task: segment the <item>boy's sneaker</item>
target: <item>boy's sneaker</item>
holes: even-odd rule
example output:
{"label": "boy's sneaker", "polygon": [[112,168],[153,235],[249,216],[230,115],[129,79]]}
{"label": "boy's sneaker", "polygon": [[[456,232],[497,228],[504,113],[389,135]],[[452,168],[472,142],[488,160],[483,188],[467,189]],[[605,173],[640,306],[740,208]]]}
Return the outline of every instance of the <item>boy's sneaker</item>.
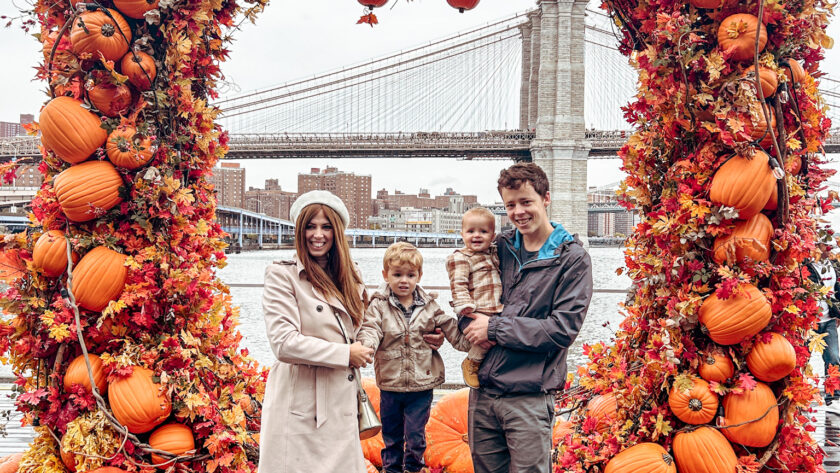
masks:
{"label": "boy's sneaker", "polygon": [[468,358],[465,358],[461,365],[463,378],[465,383],[470,387],[476,389],[480,387],[478,378],[478,374],[480,363],[475,361]]}

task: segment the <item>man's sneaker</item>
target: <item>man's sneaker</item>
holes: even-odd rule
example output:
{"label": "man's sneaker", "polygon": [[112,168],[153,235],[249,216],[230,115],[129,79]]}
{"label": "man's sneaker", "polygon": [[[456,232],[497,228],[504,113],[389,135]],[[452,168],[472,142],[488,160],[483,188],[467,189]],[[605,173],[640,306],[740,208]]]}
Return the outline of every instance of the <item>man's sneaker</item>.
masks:
{"label": "man's sneaker", "polygon": [[838,416],[840,416],[840,402],[835,402],[830,405],[825,406],[825,410],[826,414],[832,414]]}
{"label": "man's sneaker", "polygon": [[480,366],[479,362],[468,359],[470,358],[465,358],[461,365],[463,378],[465,383],[470,387],[476,389],[480,387],[478,376],[478,371]]}

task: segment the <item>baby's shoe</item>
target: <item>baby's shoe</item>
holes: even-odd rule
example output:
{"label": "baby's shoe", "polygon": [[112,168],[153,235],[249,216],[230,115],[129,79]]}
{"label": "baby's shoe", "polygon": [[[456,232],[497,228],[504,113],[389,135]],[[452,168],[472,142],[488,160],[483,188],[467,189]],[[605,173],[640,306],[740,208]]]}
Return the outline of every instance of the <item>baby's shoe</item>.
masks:
{"label": "baby's shoe", "polygon": [[475,361],[468,358],[465,358],[461,365],[463,378],[466,384],[470,387],[476,389],[480,387],[478,377],[478,373],[480,365],[480,362]]}

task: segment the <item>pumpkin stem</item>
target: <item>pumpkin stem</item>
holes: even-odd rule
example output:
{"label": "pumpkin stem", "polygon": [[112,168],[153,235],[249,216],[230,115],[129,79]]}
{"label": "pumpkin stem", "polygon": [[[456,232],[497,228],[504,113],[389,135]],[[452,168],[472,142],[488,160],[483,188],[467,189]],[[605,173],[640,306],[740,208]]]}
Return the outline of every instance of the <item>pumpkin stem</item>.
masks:
{"label": "pumpkin stem", "polygon": [[468,433],[467,435],[466,433],[462,435],[462,438],[463,442],[468,443]]}
{"label": "pumpkin stem", "polygon": [[100,31],[102,36],[106,37],[110,37],[114,35],[116,31],[116,30],[115,26],[111,23],[106,23],[101,27]]}
{"label": "pumpkin stem", "polygon": [[689,409],[695,412],[702,410],[703,406],[701,400],[695,398],[691,398],[688,404]]}
{"label": "pumpkin stem", "polygon": [[671,465],[673,462],[673,457],[670,455],[666,453],[665,452],[662,456],[663,460],[667,465]]}

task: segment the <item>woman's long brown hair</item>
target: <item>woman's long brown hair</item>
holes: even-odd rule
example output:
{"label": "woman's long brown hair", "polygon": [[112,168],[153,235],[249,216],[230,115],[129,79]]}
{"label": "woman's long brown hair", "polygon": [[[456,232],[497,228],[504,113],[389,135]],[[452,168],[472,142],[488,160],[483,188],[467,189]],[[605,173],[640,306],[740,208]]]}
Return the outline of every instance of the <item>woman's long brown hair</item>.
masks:
{"label": "woman's long brown hair", "polygon": [[[360,326],[364,315],[365,303],[359,296],[359,287],[363,283],[350,256],[350,249],[344,234],[345,228],[342,220],[332,208],[321,204],[313,204],[305,207],[299,215],[295,224],[295,248],[299,259],[303,265],[310,283],[319,291],[326,296],[333,296],[342,303],[350,316],[355,326]],[[306,226],[322,209],[333,230],[333,243],[327,255],[328,260],[326,268],[322,268],[309,254],[306,244]]]}

